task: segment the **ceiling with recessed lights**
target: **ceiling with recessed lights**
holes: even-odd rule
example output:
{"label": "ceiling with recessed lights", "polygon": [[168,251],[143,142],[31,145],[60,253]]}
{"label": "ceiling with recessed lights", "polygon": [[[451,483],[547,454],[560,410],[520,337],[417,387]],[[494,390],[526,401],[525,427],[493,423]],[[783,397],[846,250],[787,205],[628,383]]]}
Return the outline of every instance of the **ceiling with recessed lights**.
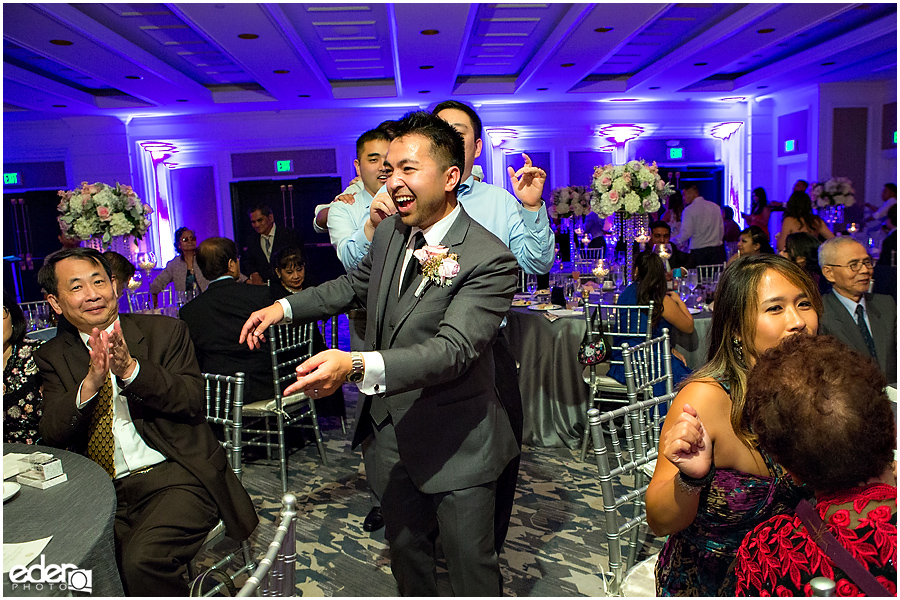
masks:
{"label": "ceiling with recessed lights", "polygon": [[26,4],[4,3],[4,110],[117,116],[425,104],[451,98],[472,102],[665,101],[751,98],[822,82],[896,78],[897,4],[733,4],[564,4],[560,3],[468,4],[458,3],[338,4],[138,3]]}

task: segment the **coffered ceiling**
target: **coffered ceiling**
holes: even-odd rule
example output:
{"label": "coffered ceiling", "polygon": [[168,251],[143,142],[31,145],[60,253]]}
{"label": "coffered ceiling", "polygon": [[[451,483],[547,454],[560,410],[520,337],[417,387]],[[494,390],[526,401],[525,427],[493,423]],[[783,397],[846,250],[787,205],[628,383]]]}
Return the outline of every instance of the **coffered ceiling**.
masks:
{"label": "coffered ceiling", "polygon": [[854,4],[814,3],[570,4],[554,3],[470,4],[456,3],[338,4],[144,3],[24,4],[4,3],[4,110],[96,115],[135,116],[315,108],[427,105],[450,97],[470,102],[556,103],[574,101],[640,102],[750,98],[823,82],[896,78],[897,4]]}

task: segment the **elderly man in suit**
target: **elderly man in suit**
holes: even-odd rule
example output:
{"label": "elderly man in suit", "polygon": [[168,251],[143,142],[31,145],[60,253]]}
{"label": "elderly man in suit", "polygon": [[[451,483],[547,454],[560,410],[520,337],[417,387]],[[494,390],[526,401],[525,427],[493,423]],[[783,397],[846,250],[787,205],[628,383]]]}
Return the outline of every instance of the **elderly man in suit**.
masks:
{"label": "elderly man in suit", "polygon": [[[371,436],[376,469],[368,474],[381,499],[394,576],[403,595],[436,596],[433,532],[439,531],[454,594],[470,596],[499,595],[499,562],[494,547],[493,522],[496,479],[518,450],[509,420],[497,397],[491,348],[516,287],[516,260],[501,241],[470,218],[455,199],[465,158],[462,138],[453,127],[437,117],[422,112],[409,114],[397,124],[397,136],[390,144],[387,161],[394,171],[386,184],[397,211],[377,228],[370,251],[355,270],[326,284],[300,292],[250,317],[241,335],[253,347],[269,325],[287,318],[308,321],[344,311],[357,300],[367,306],[366,352],[325,351],[298,366],[298,380],[289,390],[303,390],[314,397],[330,392],[346,380],[356,382],[364,396],[353,442]],[[428,257],[445,252],[443,260]]]}
{"label": "elderly man in suit", "polygon": [[873,271],[873,262],[864,247],[853,238],[841,236],[828,240],[819,247],[818,254],[823,276],[833,284],[833,290],[823,297],[825,312],[820,322],[819,333],[833,335],[854,349],[875,359],[890,384],[896,382],[897,338],[896,303],[890,296],[868,293]]}
{"label": "elderly man in suit", "polygon": [[249,214],[254,233],[247,237],[242,252],[241,272],[247,276],[250,284],[267,284],[274,274],[270,263],[272,255],[280,249],[291,246],[303,246],[303,240],[301,236],[286,226],[278,227],[275,223],[274,215],[269,205],[262,204],[251,207]]}
{"label": "elderly man in suit", "polygon": [[237,280],[240,276],[237,248],[233,240],[220,237],[206,238],[197,249],[197,263],[210,282],[207,290],[182,307],[178,316],[187,323],[200,367],[203,372],[231,375],[239,371],[245,372],[244,402],[249,403],[271,398],[273,394],[272,365],[268,345],[260,350],[251,351],[238,341],[242,326],[252,312],[270,305],[272,297],[269,287],[240,284]]}
{"label": "elderly man in suit", "polygon": [[53,311],[66,317],[69,324],[34,355],[43,378],[43,416],[39,428],[45,444],[76,450],[101,465],[111,476],[118,499],[114,527],[117,561],[127,595],[187,596],[186,567],[220,517],[234,539],[248,539],[258,521],[251,499],[226,462],[225,453],[206,422],[203,383],[185,323],[157,315],[119,315],[109,263],[95,249],[75,248],[56,252],[47,258],[38,276]]}

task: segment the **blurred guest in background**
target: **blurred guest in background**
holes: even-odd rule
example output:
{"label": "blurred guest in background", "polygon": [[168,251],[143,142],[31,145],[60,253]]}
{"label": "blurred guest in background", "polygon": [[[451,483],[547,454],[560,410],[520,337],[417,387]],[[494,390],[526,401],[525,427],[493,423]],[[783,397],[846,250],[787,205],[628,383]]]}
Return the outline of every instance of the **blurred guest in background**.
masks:
{"label": "blurred guest in background", "polygon": [[752,194],[751,210],[749,214],[743,214],[745,222],[748,226],[755,225],[763,229],[767,236],[769,235],[769,229],[768,227],[771,210],[768,205],[767,195],[764,188],[758,187],[753,189]]}
{"label": "blurred guest in background", "polygon": [[744,256],[725,269],[715,293],[708,363],[692,374],[673,401],[661,431],[658,462],[646,495],[648,525],[657,535],[669,537],[660,554],[656,570],[657,596],[734,596],[733,561],[743,538],[753,527],[773,516],[788,512],[797,502],[780,469],[759,447],[746,421],[745,396],[749,371],[763,352],[779,344],[784,338],[801,333],[816,334],[822,301],[812,282],[796,264],[776,255]]}
{"label": "blurred guest in background", "polygon": [[195,232],[186,227],[179,227],[175,233],[175,248],[179,255],[169,261],[164,268],[150,284],[150,291],[153,296],[154,307],[158,306],[158,295],[169,283],[173,283],[174,289],[178,292],[189,290],[205,291],[209,283],[202,270],[196,263],[197,241]]}
{"label": "blurred guest in background", "polygon": [[723,240],[726,243],[738,241],[741,233],[740,227],[734,220],[734,212],[733,208],[726,206],[721,209],[721,213],[724,227]]}
{"label": "blurred guest in background", "polygon": [[761,228],[755,225],[752,225],[740,232],[737,247],[737,252],[728,260],[729,264],[741,256],[745,256],[761,254],[774,254],[767,235]]}
{"label": "blurred guest in background", "polygon": [[108,250],[102,253],[109,263],[113,273],[112,278],[116,287],[117,297],[120,299],[128,288],[128,284],[133,276],[136,270],[135,266],[126,257],[115,251]]}
{"label": "blurred guest in background", "polygon": [[878,261],[878,265],[883,265],[896,266],[896,251],[897,247],[896,240],[896,204],[892,204],[887,211],[886,225],[888,228],[888,234],[883,241]]}
{"label": "blurred guest in background", "polygon": [[823,277],[818,261],[818,249],[821,244],[815,236],[804,232],[797,232],[787,236],[785,240],[785,247],[779,254],[787,258],[804,269],[817,285],[820,292],[823,296],[832,289],[831,283]]}
{"label": "blurred guest in background", "polygon": [[660,249],[665,248],[669,256],[663,260],[667,273],[671,273],[672,269],[684,267],[689,268],[693,267],[690,257],[686,252],[683,252],[670,242],[671,232],[671,228],[669,224],[662,220],[650,222],[651,236],[651,245],[655,248],[658,254]]}
{"label": "blurred guest in background", "polygon": [[698,185],[691,183],[683,191],[683,197],[685,205],[680,233],[673,237],[673,242],[682,247],[687,246],[691,255],[691,259],[695,265],[703,265],[720,264],[726,262],[725,249],[723,244],[724,226],[719,205],[707,200],[700,195]]}
{"label": "blurred guest in background", "polygon": [[[896,596],[897,568],[897,500],[896,477],[892,470],[896,437],[895,414],[884,391],[885,381],[876,364],[867,357],[854,352],[834,338],[797,335],[761,356],[751,375],[747,392],[748,419],[761,447],[797,481],[806,484],[816,493],[815,512],[835,539],[886,589],[887,595]],[[863,596],[853,578],[819,546],[819,537],[795,514],[778,515],[755,527],[745,538],[739,550],[736,568],[738,596],[813,596],[810,581],[817,576],[835,580],[837,596]],[[827,452],[823,452],[823,440],[827,440]]]}
{"label": "blurred guest in background", "polygon": [[809,186],[809,182],[803,179],[798,179],[795,183],[792,189],[792,193],[799,192],[806,193]]}
{"label": "blurred guest in background", "polygon": [[682,194],[676,191],[667,198],[667,209],[659,219],[669,224],[671,235],[677,238],[681,230],[682,216],[685,206]]}
{"label": "blurred guest in background", "polygon": [[834,235],[823,220],[812,212],[812,201],[807,193],[800,191],[795,191],[790,197],[785,208],[781,231],[778,236],[777,240],[778,251],[784,250],[784,239],[793,232],[805,232],[816,236],[822,241],[833,238]]}
{"label": "blurred guest in background", "polygon": [[264,204],[254,205],[248,212],[254,232],[247,237],[241,253],[242,261],[241,267],[242,271],[249,279],[249,283],[259,285],[266,284],[273,275],[270,264],[272,254],[282,248],[289,246],[303,246],[303,240],[301,236],[291,229],[284,225],[276,227],[274,215],[271,208]]}
{"label": "blurred guest in background", "polygon": [[33,358],[33,352],[42,345],[43,341],[26,339],[26,320],[22,310],[11,295],[4,289],[3,296],[3,371],[4,375],[3,390],[4,415],[3,419],[4,443],[40,444],[38,427],[42,414],[41,377]]}
{"label": "blurred guest in background", "polygon": [[897,355],[897,336],[896,303],[889,295],[867,293],[873,272],[873,262],[866,250],[859,242],[849,237],[838,237],[824,242],[819,249],[819,261],[824,277],[833,284],[833,291],[823,297],[825,310],[821,325],[821,333],[833,335],[855,350],[876,359],[889,383],[896,383]]}

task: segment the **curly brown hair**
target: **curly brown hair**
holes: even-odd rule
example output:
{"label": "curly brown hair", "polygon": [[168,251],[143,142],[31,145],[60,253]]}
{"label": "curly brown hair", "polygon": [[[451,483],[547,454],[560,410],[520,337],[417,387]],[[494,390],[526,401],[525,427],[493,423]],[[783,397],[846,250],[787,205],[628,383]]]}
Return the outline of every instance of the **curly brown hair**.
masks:
{"label": "curly brown hair", "polygon": [[799,334],[790,337],[761,356],[750,374],[746,396],[748,418],[760,445],[770,456],[818,493],[828,493],[855,487],[883,474],[893,460],[896,437],[894,414],[884,390],[886,382],[877,364],[868,357],[854,351],[834,337]]}

